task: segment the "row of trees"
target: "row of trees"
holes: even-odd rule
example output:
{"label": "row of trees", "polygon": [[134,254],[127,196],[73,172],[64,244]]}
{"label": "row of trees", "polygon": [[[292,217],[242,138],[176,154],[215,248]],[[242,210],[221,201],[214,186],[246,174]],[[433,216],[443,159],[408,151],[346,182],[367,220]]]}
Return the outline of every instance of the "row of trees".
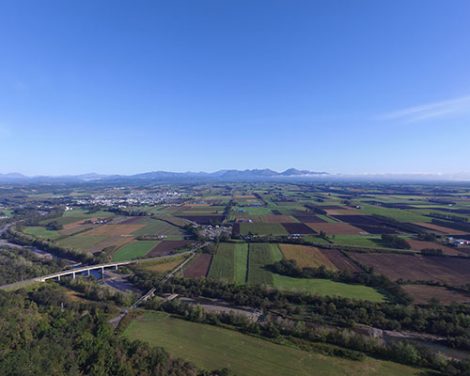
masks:
{"label": "row of trees", "polygon": [[145,289],[156,288],[158,293],[176,293],[190,297],[204,297],[221,299],[239,306],[247,306],[273,312],[285,317],[293,317],[300,318],[306,322],[328,324],[344,327],[353,327],[357,324],[362,324],[386,330],[407,330],[438,335],[450,339],[460,339],[453,344],[465,343],[466,339],[470,338],[470,307],[462,305],[433,305],[424,307],[416,306],[406,306],[399,304],[379,303],[334,297],[328,297],[295,292],[280,291],[269,287],[238,285],[207,279],[195,280],[191,279],[175,278],[162,284],[157,275],[143,271],[137,271],[131,280],[139,286]]}

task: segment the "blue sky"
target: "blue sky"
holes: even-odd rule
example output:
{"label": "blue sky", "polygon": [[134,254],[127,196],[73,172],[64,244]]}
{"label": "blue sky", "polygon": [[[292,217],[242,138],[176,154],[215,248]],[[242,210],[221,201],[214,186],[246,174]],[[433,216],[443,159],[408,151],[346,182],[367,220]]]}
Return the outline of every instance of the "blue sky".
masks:
{"label": "blue sky", "polygon": [[51,1],[0,1],[0,172],[18,171],[26,174],[109,173],[130,173],[154,170],[207,171],[228,168],[269,168],[280,170],[291,167],[346,173],[409,172],[453,172],[469,171],[470,146],[470,2],[466,0],[439,1],[427,0],[380,1],[372,0],[283,0],[237,0],[107,1],[91,0]]}

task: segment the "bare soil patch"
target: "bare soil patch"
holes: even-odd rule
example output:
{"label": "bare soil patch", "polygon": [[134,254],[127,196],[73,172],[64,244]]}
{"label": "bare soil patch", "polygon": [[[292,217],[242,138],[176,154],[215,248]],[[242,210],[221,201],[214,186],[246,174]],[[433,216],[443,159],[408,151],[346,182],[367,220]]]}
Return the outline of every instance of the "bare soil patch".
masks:
{"label": "bare soil patch", "polygon": [[450,304],[454,303],[463,304],[470,304],[470,296],[464,294],[456,291],[450,290],[444,287],[437,286],[421,285],[402,285],[403,289],[411,296],[415,304],[427,304],[433,298],[438,300],[442,304]]}
{"label": "bare soil patch", "polygon": [[454,256],[462,254],[457,250],[453,248],[437,243],[436,243],[429,241],[423,241],[412,239],[407,239],[407,241],[410,245],[412,250],[419,251],[423,250],[424,249],[441,249],[444,255],[452,255]]}
{"label": "bare soil patch", "polygon": [[414,223],[417,225],[426,229],[434,231],[442,234],[453,235],[461,235],[466,234],[466,232],[449,228],[434,224],[430,223],[426,223],[422,222],[424,223]]}
{"label": "bare soil patch", "polygon": [[375,271],[384,275],[392,280],[429,281],[439,282],[454,286],[461,286],[467,284],[470,279],[470,258],[451,257],[439,256],[429,256],[425,257],[420,255],[377,253],[363,253],[349,252],[348,254],[355,260],[362,264],[374,268]]}
{"label": "bare soil patch", "polygon": [[300,222],[305,223],[324,223],[327,222],[317,216],[313,215],[297,215],[293,216]]}
{"label": "bare soil patch", "polygon": [[296,219],[291,216],[287,215],[266,215],[262,216],[259,216],[259,220],[264,223],[295,223]]}
{"label": "bare soil patch", "polygon": [[315,234],[316,232],[310,227],[303,223],[282,223],[282,225],[289,233],[290,234]]}
{"label": "bare soil patch", "polygon": [[194,258],[184,270],[182,274],[186,277],[195,278],[205,277],[207,275],[210,265],[212,257],[210,254],[204,254],[197,254]]}
{"label": "bare soil patch", "polygon": [[173,251],[184,248],[191,244],[191,241],[183,240],[165,240],[156,245],[147,255],[147,257],[154,257],[168,255],[172,253]]}
{"label": "bare soil patch", "polygon": [[195,222],[199,224],[206,225],[217,224],[223,221],[224,217],[223,215],[197,215],[199,216],[193,215],[178,215],[179,217]]}
{"label": "bare soil patch", "polygon": [[345,256],[343,255],[341,251],[334,249],[328,250],[322,249],[321,252],[334,264],[337,269],[344,271],[357,272],[362,271],[355,263]]}
{"label": "bare soil patch", "polygon": [[347,223],[329,223],[323,222],[325,223],[308,223],[307,225],[318,233],[322,231],[329,235],[359,235],[368,234],[363,229],[355,227]]}

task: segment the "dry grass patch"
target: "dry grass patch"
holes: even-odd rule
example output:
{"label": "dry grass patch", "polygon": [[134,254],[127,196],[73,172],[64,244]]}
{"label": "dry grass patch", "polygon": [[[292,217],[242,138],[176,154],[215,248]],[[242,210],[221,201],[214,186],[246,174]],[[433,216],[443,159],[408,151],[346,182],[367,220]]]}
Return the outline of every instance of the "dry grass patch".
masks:
{"label": "dry grass patch", "polygon": [[291,260],[295,260],[298,266],[302,268],[307,267],[312,267],[316,268],[322,266],[329,270],[333,271],[337,270],[336,266],[318,249],[314,247],[300,245],[284,244],[279,245],[285,259]]}

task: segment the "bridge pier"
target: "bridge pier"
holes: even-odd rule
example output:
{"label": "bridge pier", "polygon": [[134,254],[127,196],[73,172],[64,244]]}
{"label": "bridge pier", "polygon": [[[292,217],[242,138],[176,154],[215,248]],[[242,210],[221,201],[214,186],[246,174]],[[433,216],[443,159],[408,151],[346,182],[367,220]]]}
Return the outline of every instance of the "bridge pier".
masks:
{"label": "bridge pier", "polygon": [[75,279],[76,278],[76,274],[74,271],[72,274],[72,279]]}
{"label": "bridge pier", "polygon": [[104,267],[101,267],[102,280],[103,279],[105,278]]}
{"label": "bridge pier", "polygon": [[62,280],[60,279],[60,275],[57,276],[58,281]]}
{"label": "bridge pier", "polygon": [[91,272],[89,268],[87,271],[87,276],[90,276],[91,274]]}
{"label": "bridge pier", "polygon": [[115,270],[118,270],[118,265],[115,265]]}

